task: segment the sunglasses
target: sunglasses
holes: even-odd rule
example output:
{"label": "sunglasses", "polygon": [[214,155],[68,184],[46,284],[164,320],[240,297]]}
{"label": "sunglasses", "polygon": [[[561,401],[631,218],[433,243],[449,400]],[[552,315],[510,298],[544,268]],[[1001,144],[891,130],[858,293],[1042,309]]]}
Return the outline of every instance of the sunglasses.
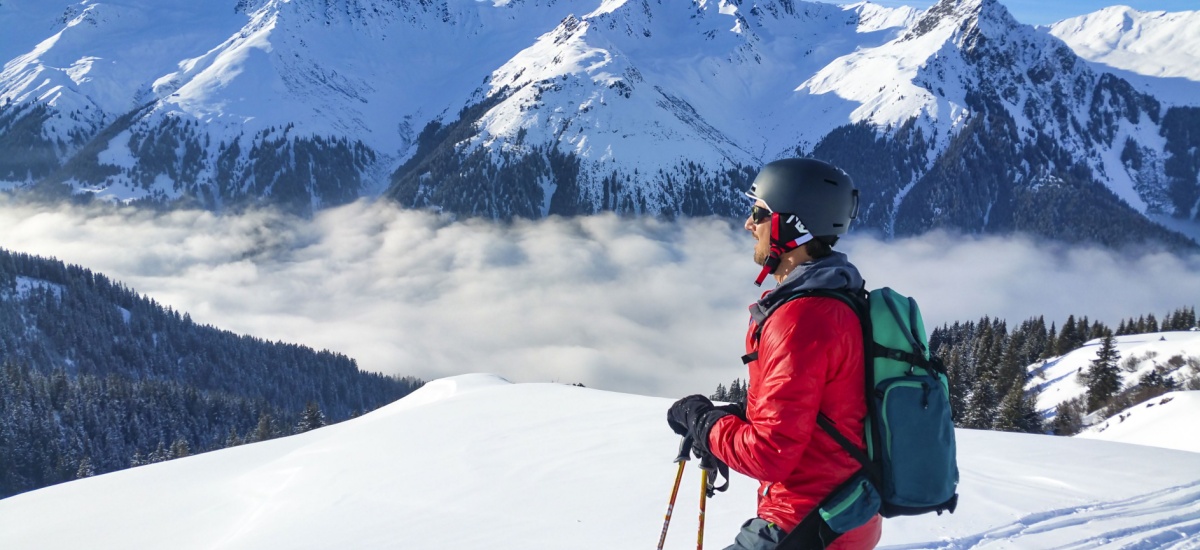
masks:
{"label": "sunglasses", "polygon": [[768,208],[755,205],[752,207],[750,217],[754,224],[760,224],[769,219],[772,213]]}

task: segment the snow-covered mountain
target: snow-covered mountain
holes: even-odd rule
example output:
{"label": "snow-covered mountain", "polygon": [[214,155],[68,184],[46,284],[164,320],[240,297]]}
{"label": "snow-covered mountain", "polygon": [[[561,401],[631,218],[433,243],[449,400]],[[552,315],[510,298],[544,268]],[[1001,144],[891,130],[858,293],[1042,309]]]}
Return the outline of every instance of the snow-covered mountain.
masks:
{"label": "snow-covered mountain", "polygon": [[1200,161],[1193,159],[1200,102],[1162,101],[1113,74],[1084,62],[1050,33],[1017,23],[997,0],[943,0],[928,10],[781,0],[745,4],[726,0],[516,0],[489,2],[470,0],[240,0],[236,2],[81,2],[60,13],[32,0],[0,3],[0,25],[21,29],[0,48],[0,152],[2,186],[81,190],[121,199],[181,199],[215,209],[264,199],[301,212],[382,193],[407,205],[499,218],[616,211],[664,215],[739,215],[745,205],[740,193],[760,164],[783,156],[812,155],[845,165],[865,193],[862,226],[891,236],[947,227],[973,232],[1027,231],[1056,238],[1117,243],[1151,238],[1182,244],[1184,239],[1148,221],[1146,215],[1195,219],[1200,201]]}
{"label": "snow-covered mountain", "polygon": [[1200,11],[1170,12],[1142,12],[1126,6],[1113,6],[1093,13],[1061,21],[1048,27],[1047,31],[1065,42],[1078,54],[1086,59],[1147,76],[1181,78],[1200,83]]}
{"label": "snow-covered mountain", "polygon": [[[467,547],[580,550],[649,547],[659,536],[674,476],[677,439],[662,422],[669,400],[552,384],[511,384],[490,375],[468,375],[435,381],[398,402],[356,419],[302,434],[80,480],[0,500],[0,546],[7,548],[295,548],[402,548],[420,550]],[[1200,454],[1134,445],[1071,438],[958,430],[961,505],[953,515],[887,519],[880,548],[1196,548],[1200,510]],[[712,548],[729,543],[742,521],[753,515],[757,483],[735,473],[729,491],[707,501],[705,539]],[[687,466],[665,546],[671,549],[695,548],[696,540],[699,473]]]}

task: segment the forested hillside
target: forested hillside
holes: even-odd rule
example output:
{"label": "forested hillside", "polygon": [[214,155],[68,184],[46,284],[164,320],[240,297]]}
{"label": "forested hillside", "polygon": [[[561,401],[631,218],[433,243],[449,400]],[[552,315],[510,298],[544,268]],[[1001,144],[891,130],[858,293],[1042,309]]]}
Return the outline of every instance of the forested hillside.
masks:
{"label": "forested hillside", "polygon": [[84,476],[302,431],[355,416],[396,400],[420,386],[420,380],[360,372],[354,360],[341,354],[238,335],[193,322],[188,315],[169,309],[98,273],[52,260],[0,250],[0,497]]}

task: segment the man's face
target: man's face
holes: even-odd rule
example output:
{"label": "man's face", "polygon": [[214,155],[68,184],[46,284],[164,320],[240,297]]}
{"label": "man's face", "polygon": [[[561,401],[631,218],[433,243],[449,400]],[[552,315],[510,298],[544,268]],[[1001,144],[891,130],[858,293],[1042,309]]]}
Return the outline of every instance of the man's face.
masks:
{"label": "man's face", "polygon": [[[753,235],[756,240],[754,252],[754,261],[759,265],[764,265],[770,254],[770,217],[767,217],[756,224],[753,215],[747,217],[744,226]],[[766,208],[766,204],[759,200],[754,204],[762,208]]]}

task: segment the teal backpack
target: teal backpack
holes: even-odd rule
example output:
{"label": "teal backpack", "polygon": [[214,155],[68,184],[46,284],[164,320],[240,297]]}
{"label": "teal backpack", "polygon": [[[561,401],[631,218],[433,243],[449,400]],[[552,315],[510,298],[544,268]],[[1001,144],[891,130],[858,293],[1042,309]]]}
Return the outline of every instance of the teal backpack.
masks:
{"label": "teal backpack", "polygon": [[818,425],[862,465],[859,471],[835,490],[784,539],[777,549],[825,547],[840,535],[868,522],[876,513],[887,517],[953,512],[957,505],[958,474],[954,428],[951,416],[947,372],[941,361],[929,352],[924,324],[916,301],[886,287],[868,292],[817,290],[803,291],[782,302],[811,295],[837,298],[852,308],[860,319],[865,343],[867,414],[865,425],[866,453],[854,445],[823,415],[818,415]]}

